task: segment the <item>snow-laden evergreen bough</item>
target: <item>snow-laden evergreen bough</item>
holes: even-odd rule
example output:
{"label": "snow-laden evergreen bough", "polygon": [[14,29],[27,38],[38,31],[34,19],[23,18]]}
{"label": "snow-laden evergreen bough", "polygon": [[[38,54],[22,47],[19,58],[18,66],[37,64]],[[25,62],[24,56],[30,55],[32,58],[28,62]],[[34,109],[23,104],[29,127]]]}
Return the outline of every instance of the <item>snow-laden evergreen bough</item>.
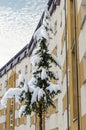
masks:
{"label": "snow-laden evergreen bough", "polygon": [[21,103],[23,100],[23,104],[21,108],[20,109],[19,116],[24,115],[31,114],[32,111],[40,114],[40,112],[45,112],[50,105],[53,105],[53,100],[52,98],[59,93],[60,93],[60,88],[59,84],[55,84],[51,82],[52,80],[53,79],[57,81],[58,81],[59,78],[57,72],[51,71],[52,66],[52,62],[53,63],[59,67],[60,69],[61,67],[60,63],[58,59],[58,58],[50,53],[47,47],[47,45],[49,42],[49,33],[50,31],[53,32],[53,30],[51,26],[51,20],[50,15],[47,9],[46,9],[43,20],[42,24],[34,34],[34,41],[35,39],[37,43],[37,47],[34,50],[32,54],[31,61],[31,63],[33,67],[34,68],[32,72],[32,77],[31,79],[27,84],[23,77],[21,73],[21,75],[19,75],[18,84],[20,87],[16,88],[11,88],[6,92],[1,101],[2,105],[6,106],[7,100],[8,98],[12,98],[14,97],[16,98],[16,102]]}

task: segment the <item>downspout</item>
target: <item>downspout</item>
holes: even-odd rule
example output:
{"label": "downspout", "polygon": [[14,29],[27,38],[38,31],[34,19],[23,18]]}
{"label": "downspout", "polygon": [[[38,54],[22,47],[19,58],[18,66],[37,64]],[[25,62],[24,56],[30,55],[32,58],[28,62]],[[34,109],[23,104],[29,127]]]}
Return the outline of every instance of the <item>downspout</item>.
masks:
{"label": "downspout", "polygon": [[37,130],[36,126],[37,120],[37,114],[35,112],[35,130]]}
{"label": "downspout", "polygon": [[65,43],[66,57],[66,85],[67,95],[66,99],[67,103],[67,129],[69,130],[69,94],[68,89],[69,91],[68,84],[68,54],[67,47],[68,49],[67,42],[67,26],[66,15],[67,9],[66,5],[67,1],[65,0],[64,3],[65,1],[64,5],[65,3]]}
{"label": "downspout", "polygon": [[[5,118],[6,124],[5,129],[7,129],[7,119],[6,121],[7,117],[7,108],[5,108],[6,112],[5,115],[6,113]],[[8,88],[8,76],[7,65],[6,66],[6,73],[7,77],[6,75],[7,79],[7,90]]]}
{"label": "downspout", "polygon": [[78,54],[77,47],[77,33],[76,20],[76,1],[75,0],[73,1],[74,11],[74,35],[75,49],[75,53],[76,65],[75,63],[76,67],[76,96],[77,100],[76,98],[77,102],[77,110],[78,124],[78,130],[80,130],[80,116],[79,111],[80,113],[79,106],[79,90],[78,77],[78,56],[77,52]]}

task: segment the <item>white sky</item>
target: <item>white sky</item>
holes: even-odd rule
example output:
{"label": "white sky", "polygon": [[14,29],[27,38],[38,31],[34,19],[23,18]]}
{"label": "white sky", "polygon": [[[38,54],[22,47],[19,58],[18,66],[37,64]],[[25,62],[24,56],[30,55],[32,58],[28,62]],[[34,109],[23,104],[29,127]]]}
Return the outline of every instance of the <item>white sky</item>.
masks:
{"label": "white sky", "polygon": [[0,68],[4,65],[20,50],[29,42],[34,31],[38,23],[42,13],[48,0],[0,0]]}

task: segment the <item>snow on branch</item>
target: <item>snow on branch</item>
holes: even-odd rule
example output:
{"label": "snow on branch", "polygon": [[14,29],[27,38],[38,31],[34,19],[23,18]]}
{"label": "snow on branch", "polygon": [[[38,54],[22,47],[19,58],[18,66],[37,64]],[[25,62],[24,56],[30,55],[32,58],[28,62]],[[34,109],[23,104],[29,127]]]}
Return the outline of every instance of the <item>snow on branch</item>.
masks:
{"label": "snow on branch", "polygon": [[33,86],[34,85],[35,86],[37,82],[37,79],[34,77],[32,77],[30,81],[28,83],[29,86]]}
{"label": "snow on branch", "polygon": [[61,91],[60,86],[56,84],[50,83],[50,85],[45,89],[49,90],[50,93],[54,93],[52,92],[56,93]]}
{"label": "snow on branch", "polygon": [[29,87],[27,83],[25,81],[24,83],[24,87],[21,89],[24,90],[26,93],[28,91]]}
{"label": "snow on branch", "polygon": [[38,41],[43,39],[44,38],[47,40],[49,40],[49,37],[47,32],[44,26],[45,25],[41,25],[38,29],[34,34],[34,39],[36,39]]}
{"label": "snow on branch", "polygon": [[14,98],[15,97],[17,102],[20,103],[20,94],[22,93],[23,89],[19,88],[9,88],[8,90],[3,97],[1,101],[2,106],[6,107],[7,101],[7,99],[12,98]]}
{"label": "snow on branch", "polygon": [[40,89],[38,86],[34,91],[32,95],[31,103],[33,104],[33,103],[37,101],[38,92]]}
{"label": "snow on branch", "polygon": [[46,70],[42,67],[41,70],[42,70],[41,73],[41,79],[43,80],[47,78],[48,77],[47,74]]}
{"label": "snow on branch", "polygon": [[19,87],[20,85],[24,85],[24,78],[22,74],[20,74],[18,79],[18,83]]}
{"label": "snow on branch", "polygon": [[41,88],[38,92],[38,101],[40,101],[40,100],[45,94],[44,90],[42,89]]}
{"label": "snow on branch", "polygon": [[49,36],[48,32],[49,30],[53,32],[53,29],[51,25],[51,21],[49,12],[46,8],[43,19],[42,24],[36,31],[34,34],[34,39],[38,40],[37,41],[37,42],[42,40],[44,38],[48,41],[49,40]]}
{"label": "snow on branch", "polygon": [[58,65],[58,66],[61,70],[61,64],[59,60],[56,56],[52,54],[51,57],[53,62]]}
{"label": "snow on branch", "polygon": [[36,55],[41,49],[42,48],[38,47],[37,48],[33,50],[32,55]]}
{"label": "snow on branch", "polygon": [[54,78],[56,80],[60,79],[59,78],[58,74],[57,73],[52,71],[48,71],[48,75],[50,78],[50,79]]}
{"label": "snow on branch", "polygon": [[[7,104],[7,99],[9,99],[10,98],[11,99],[11,98],[15,98],[16,99],[16,102],[20,104],[21,101],[21,98],[24,98],[25,97],[25,92],[27,92],[28,91],[29,87],[28,87],[28,84],[24,81],[24,77],[22,76],[22,74],[20,74],[18,79],[18,85],[20,86],[16,88],[10,88],[6,91],[6,93],[4,94],[3,98],[2,97],[1,104],[2,104],[2,106],[6,107]],[[21,85],[23,85],[21,86]],[[20,87],[20,88],[19,87]],[[21,88],[22,87],[22,88]]]}
{"label": "snow on branch", "polygon": [[31,63],[33,66],[34,67],[39,64],[42,58],[37,55],[35,55],[31,57]]}
{"label": "snow on branch", "polygon": [[19,111],[19,118],[23,115],[24,115],[26,107],[26,105],[25,105],[21,106],[21,107]]}
{"label": "snow on branch", "polygon": [[29,86],[29,90],[32,94],[34,92],[36,87],[33,85],[31,86]]}
{"label": "snow on branch", "polygon": [[38,100],[39,102],[41,99],[45,94],[44,90],[41,88],[37,87],[37,89],[36,87],[32,95],[32,99],[31,102],[32,104]]}

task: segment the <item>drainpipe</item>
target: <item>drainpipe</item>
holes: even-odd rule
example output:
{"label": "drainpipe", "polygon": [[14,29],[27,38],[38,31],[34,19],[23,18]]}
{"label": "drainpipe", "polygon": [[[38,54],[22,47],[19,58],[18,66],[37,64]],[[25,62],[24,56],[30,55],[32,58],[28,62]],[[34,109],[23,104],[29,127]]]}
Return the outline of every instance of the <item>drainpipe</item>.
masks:
{"label": "drainpipe", "polygon": [[36,126],[37,120],[37,114],[35,112],[35,130],[37,130]]}
{"label": "drainpipe", "polygon": [[[7,77],[6,75],[7,79],[7,85],[6,88],[7,86],[6,91],[8,88],[8,76],[7,65],[6,66],[6,73]],[[7,122],[7,119],[6,121],[7,117],[7,108],[4,109],[6,110],[5,117],[5,122]],[[7,129],[7,123],[5,125],[5,129]]]}
{"label": "drainpipe", "polygon": [[79,90],[78,77],[78,56],[77,51],[78,53],[77,48],[77,30],[76,23],[77,25],[76,20],[76,0],[73,1],[74,11],[74,36],[75,48],[75,52],[76,66],[76,89],[77,103],[77,110],[78,124],[78,130],[80,130],[80,116],[79,111],[80,113],[79,106]]}
{"label": "drainpipe", "polygon": [[67,1],[65,0],[64,3],[65,1],[64,5],[65,3],[65,43],[66,57],[66,85],[67,95],[66,99],[67,103],[67,129],[69,130],[69,94],[68,89],[69,91],[68,84],[68,54],[67,47],[68,49],[67,42],[67,26],[66,15],[67,9],[66,5]]}

